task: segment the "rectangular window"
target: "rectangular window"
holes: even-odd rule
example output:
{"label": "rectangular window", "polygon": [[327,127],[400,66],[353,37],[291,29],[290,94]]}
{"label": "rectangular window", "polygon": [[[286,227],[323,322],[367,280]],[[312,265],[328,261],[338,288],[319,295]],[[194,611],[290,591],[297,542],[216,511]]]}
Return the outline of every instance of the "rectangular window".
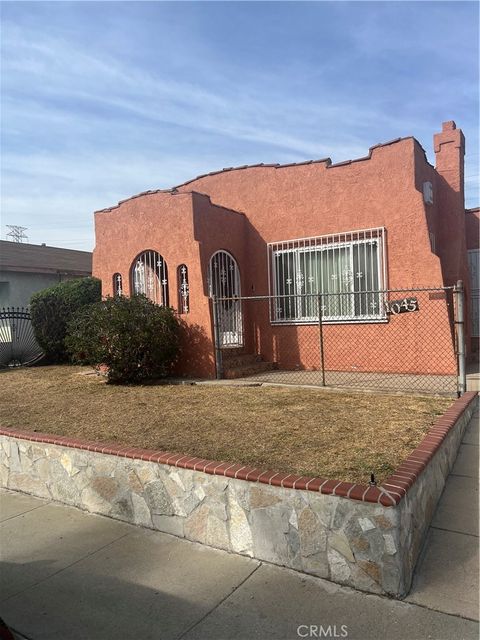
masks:
{"label": "rectangular window", "polygon": [[274,300],[271,311],[271,321],[281,323],[304,322],[318,322],[320,303],[322,318],[325,322],[371,321],[385,320],[386,316],[383,308],[381,290],[384,285],[384,228],[330,235],[268,244],[269,259]]}

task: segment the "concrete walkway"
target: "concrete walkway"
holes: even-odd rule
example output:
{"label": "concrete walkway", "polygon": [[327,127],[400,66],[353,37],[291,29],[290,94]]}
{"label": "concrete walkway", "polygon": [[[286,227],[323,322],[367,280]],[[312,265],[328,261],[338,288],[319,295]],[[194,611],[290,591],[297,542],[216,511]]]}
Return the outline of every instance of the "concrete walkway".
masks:
{"label": "concrete walkway", "polygon": [[479,363],[472,364],[467,369],[466,381],[467,385],[467,391],[475,391],[480,392],[480,378]]}
{"label": "concrete walkway", "polygon": [[196,384],[209,385],[266,385],[308,387],[318,388],[327,391],[334,391],[353,392],[357,391],[368,392],[382,392],[400,394],[410,393],[427,394],[431,393],[451,397],[456,395],[457,385],[456,376],[428,375],[374,373],[346,371],[334,372],[325,372],[325,380],[326,388],[322,383],[322,375],[320,371],[301,370],[297,371],[285,370],[270,370],[233,379],[209,380],[193,380]]}
{"label": "concrete walkway", "polygon": [[447,479],[446,485],[430,527],[423,554],[418,564],[414,582],[407,601],[445,612],[478,620],[479,616],[479,485],[479,416],[478,407],[467,428],[452,472]]}
{"label": "concrete walkway", "polygon": [[[18,637],[33,640],[248,640],[293,640],[301,637],[347,637],[351,640],[427,640],[478,639],[478,624],[459,615],[449,615],[441,610],[450,608],[441,601],[432,603],[439,611],[431,611],[429,602],[418,605],[365,594],[285,569],[209,548],[173,537],[14,492],[0,492],[0,615],[19,633]],[[328,634],[320,636],[320,628]]]}

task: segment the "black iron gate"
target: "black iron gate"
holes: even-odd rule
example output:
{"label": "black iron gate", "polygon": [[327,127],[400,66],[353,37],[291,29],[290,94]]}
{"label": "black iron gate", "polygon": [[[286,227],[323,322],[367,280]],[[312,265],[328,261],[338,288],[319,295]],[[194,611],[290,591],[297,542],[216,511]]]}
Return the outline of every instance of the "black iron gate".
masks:
{"label": "black iron gate", "polygon": [[44,354],[35,337],[30,315],[28,309],[17,307],[19,308],[4,308],[0,310],[0,368],[30,365],[42,358]]}

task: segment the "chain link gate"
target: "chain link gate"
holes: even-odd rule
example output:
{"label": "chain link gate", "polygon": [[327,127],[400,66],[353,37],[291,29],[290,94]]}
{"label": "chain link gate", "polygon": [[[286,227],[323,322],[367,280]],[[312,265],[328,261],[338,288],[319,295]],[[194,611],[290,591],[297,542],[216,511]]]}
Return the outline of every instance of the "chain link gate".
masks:
{"label": "chain link gate", "polygon": [[[360,389],[452,395],[460,395],[466,390],[465,367],[464,303],[463,284],[459,282],[455,287],[439,287],[364,291],[360,293],[340,293],[220,298],[212,297],[212,310],[214,329],[217,378],[240,379],[250,382],[303,385],[355,390]],[[244,341],[241,347],[226,347],[221,339],[219,329],[224,321],[222,314],[234,304],[241,309],[244,325]]]}

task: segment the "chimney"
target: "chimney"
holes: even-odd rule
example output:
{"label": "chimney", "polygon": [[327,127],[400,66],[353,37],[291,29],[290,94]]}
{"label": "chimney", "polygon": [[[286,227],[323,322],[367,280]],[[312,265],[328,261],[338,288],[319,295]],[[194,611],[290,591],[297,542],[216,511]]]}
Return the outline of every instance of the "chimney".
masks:
{"label": "chimney", "polygon": [[465,288],[468,298],[469,290],[469,281],[466,242],[464,190],[464,166],[465,140],[461,129],[457,129],[454,120],[442,123],[442,131],[434,135],[434,147],[436,159],[436,187],[438,195],[436,199],[437,217],[437,222],[436,226],[438,254],[441,261],[444,285],[453,285],[460,279],[464,281]]}
{"label": "chimney", "polygon": [[465,139],[461,129],[457,129],[454,121],[442,122],[442,132],[434,135],[434,148],[436,159],[436,170],[444,179],[453,190],[460,195],[462,203],[464,202],[464,169]]}

